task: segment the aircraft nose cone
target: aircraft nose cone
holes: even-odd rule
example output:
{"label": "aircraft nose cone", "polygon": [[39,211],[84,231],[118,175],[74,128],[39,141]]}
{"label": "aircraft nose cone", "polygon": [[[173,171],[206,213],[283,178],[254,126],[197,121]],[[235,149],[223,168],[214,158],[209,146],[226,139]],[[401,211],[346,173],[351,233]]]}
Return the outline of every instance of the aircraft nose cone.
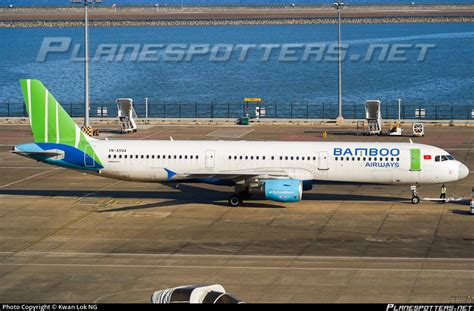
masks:
{"label": "aircraft nose cone", "polygon": [[457,174],[459,174],[458,178],[461,179],[462,179],[468,176],[469,174],[469,170],[467,166],[461,163],[460,164],[459,169],[459,173]]}

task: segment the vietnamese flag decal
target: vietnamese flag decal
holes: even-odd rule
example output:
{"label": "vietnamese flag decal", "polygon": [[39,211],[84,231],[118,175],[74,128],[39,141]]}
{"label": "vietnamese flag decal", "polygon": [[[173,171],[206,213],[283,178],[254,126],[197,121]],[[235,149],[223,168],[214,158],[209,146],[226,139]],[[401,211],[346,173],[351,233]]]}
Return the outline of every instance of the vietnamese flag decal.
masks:
{"label": "vietnamese flag decal", "polygon": [[424,160],[431,160],[431,155],[424,155]]}

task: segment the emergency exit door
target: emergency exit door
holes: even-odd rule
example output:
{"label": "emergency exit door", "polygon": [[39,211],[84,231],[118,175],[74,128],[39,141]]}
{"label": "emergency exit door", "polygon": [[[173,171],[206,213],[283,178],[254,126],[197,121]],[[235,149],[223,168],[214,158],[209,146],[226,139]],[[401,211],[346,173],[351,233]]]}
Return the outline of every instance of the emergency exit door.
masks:
{"label": "emergency exit door", "polygon": [[206,168],[214,168],[215,164],[215,151],[213,150],[206,150],[205,165]]}
{"label": "emergency exit door", "polygon": [[328,152],[326,151],[321,151],[323,152],[319,152],[318,157],[318,169],[321,170],[327,170],[329,169],[328,164]]}

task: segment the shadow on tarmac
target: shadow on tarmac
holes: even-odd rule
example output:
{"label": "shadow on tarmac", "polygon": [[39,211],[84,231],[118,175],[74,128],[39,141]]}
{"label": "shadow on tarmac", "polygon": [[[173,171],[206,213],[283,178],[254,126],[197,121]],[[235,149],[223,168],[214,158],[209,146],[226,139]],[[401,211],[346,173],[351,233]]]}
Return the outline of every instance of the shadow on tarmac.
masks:
{"label": "shadow on tarmac", "polygon": [[[29,196],[52,197],[64,197],[79,198],[87,196],[87,198],[103,198],[126,199],[160,199],[168,201],[122,207],[113,209],[103,210],[103,212],[124,211],[181,205],[192,203],[203,204],[211,204],[217,206],[228,207],[227,200],[230,194],[230,192],[197,187],[189,184],[180,184],[177,189],[170,183],[165,185],[173,189],[173,191],[131,191],[127,190],[115,191],[106,190],[97,192],[85,190],[53,190],[31,189],[0,189],[0,195]],[[408,199],[404,198],[396,197],[372,195],[350,194],[315,193],[303,193],[303,200],[326,201],[340,201],[399,202],[409,203]],[[271,203],[257,202],[265,200],[263,195],[252,195],[251,201],[244,201],[242,208],[285,208],[284,203]]]}

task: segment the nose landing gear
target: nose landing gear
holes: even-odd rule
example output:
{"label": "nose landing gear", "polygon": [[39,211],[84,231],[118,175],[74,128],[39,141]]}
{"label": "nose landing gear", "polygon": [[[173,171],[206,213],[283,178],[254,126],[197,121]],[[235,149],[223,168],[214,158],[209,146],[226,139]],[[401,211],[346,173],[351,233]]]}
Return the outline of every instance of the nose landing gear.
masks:
{"label": "nose landing gear", "polygon": [[411,186],[412,197],[411,200],[412,204],[418,204],[420,201],[420,199],[417,193],[417,185],[412,185],[414,186]]}

